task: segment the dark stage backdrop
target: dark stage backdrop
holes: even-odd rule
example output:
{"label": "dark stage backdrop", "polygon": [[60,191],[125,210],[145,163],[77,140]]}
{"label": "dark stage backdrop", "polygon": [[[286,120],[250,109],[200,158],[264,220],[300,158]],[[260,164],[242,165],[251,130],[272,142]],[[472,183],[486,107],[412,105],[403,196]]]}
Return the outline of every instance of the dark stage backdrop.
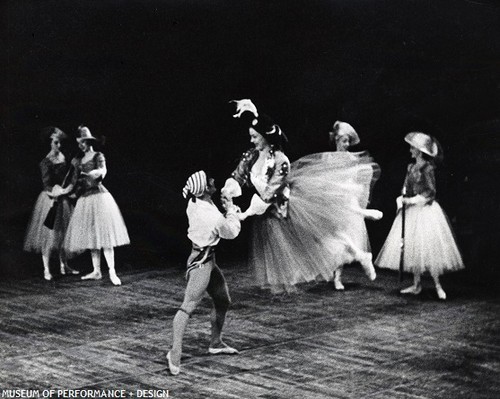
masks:
{"label": "dark stage backdrop", "polygon": [[[180,192],[187,176],[200,168],[212,170],[220,188],[244,150],[249,147],[248,136],[231,117],[230,99],[251,98],[263,112],[273,116],[289,137],[288,155],[293,160],[308,153],[328,150],[328,131],[338,118],[354,125],[362,140],[359,150],[369,150],[382,167],[382,175],[375,188],[372,205],[386,212],[383,221],[368,224],[375,255],[391,226],[409,155],[403,136],[411,130],[421,130],[437,136],[445,150],[445,161],[438,175],[438,195],[453,224],[469,269],[488,275],[496,270],[499,248],[498,173],[500,169],[500,10],[493,1],[352,0],[304,1],[158,1],[154,0],[40,1],[2,1],[1,5],[2,53],[2,135],[0,211],[0,273],[9,277],[41,272],[41,260],[21,251],[25,226],[41,186],[38,164],[50,148],[39,140],[40,129],[49,125],[58,126],[72,137],[65,150],[69,157],[76,149],[74,137],[78,124],[86,124],[94,134],[107,136],[104,151],[109,169],[105,182],[123,212],[134,243],[117,254],[123,268],[162,266],[185,259],[189,245],[186,236],[185,205]],[[227,255],[246,256],[246,230],[241,238],[222,246]]]}

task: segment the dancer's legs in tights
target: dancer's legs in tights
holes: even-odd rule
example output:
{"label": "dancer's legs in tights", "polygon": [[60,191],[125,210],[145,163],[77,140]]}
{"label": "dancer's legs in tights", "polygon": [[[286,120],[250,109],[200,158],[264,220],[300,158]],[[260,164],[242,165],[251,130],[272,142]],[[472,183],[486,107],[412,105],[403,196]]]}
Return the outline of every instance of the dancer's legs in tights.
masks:
{"label": "dancer's legs in tights", "polygon": [[100,249],[93,249],[91,250],[91,254],[93,269],[95,269],[91,273],[81,277],[82,280],[93,279],[93,280],[97,280],[102,278],[101,269],[101,253]]}
{"label": "dancer's legs in tights", "polygon": [[410,294],[417,295],[421,292],[422,288],[421,281],[421,276],[420,272],[415,271],[413,274],[413,279],[414,281],[412,286],[406,288],[399,291],[403,294]]}
{"label": "dancer's legs in tights", "polygon": [[182,342],[186,327],[190,316],[202,299],[205,292],[209,284],[212,268],[212,263],[207,263],[202,267],[191,270],[186,288],[183,302],[180,309],[177,312],[173,321],[173,336],[172,347],[170,351],[170,358],[175,365],[180,365],[180,361],[182,352]]}
{"label": "dancer's legs in tights", "polygon": [[376,277],[376,273],[372,261],[372,253],[363,251],[355,245],[352,240],[346,234],[342,235],[342,239],[346,246],[353,256],[355,260],[359,262],[362,266],[365,272],[369,279],[373,281]]}
{"label": "dancer's legs in tights", "polygon": [[210,347],[216,347],[224,345],[221,338],[223,326],[224,324],[227,312],[231,303],[227,284],[223,274],[218,266],[214,265],[207,290],[213,301],[214,305],[211,315],[211,336]]}
{"label": "dancer's legs in tights", "polygon": [[113,248],[104,248],[103,252],[107,263],[108,264],[109,272],[110,279],[114,285],[121,285],[121,281],[116,274],[115,267],[114,255],[114,251]]}
{"label": "dancer's legs in tights", "polygon": [[42,260],[44,268],[44,279],[49,281],[52,280],[52,276],[50,272],[49,266],[49,262],[50,258],[49,255],[42,254]]}
{"label": "dancer's legs in tights", "polygon": [[334,275],[334,285],[336,290],[344,290],[345,288],[342,282],[342,274],[344,266],[342,265],[335,270]]}
{"label": "dancer's legs in tights", "polygon": [[446,299],[446,294],[442,287],[441,286],[439,279],[439,274],[435,273],[436,272],[431,272],[432,277],[434,281],[437,294],[439,298],[439,299],[444,300]]}
{"label": "dancer's legs in tights", "polygon": [[67,258],[66,254],[62,248],[59,253],[60,267],[60,271],[62,275],[69,274],[79,274],[79,271],[76,270],[72,268],[68,265]]}

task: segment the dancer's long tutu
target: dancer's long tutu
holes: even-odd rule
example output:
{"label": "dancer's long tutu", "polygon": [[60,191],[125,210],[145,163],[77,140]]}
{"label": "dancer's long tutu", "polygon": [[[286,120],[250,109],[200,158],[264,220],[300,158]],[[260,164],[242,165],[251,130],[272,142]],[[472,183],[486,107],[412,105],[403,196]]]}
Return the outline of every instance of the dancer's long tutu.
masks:
{"label": "dancer's long tutu", "polygon": [[[433,274],[441,275],[445,272],[459,270],[465,267],[447,217],[438,202],[434,201],[429,205],[411,205],[405,211],[404,271],[421,274],[427,271]],[[375,262],[378,267],[398,270],[400,261],[401,249],[402,217],[400,212],[398,212],[387,238]]]}
{"label": "dancer's long tutu", "polygon": [[89,249],[113,248],[119,246],[126,245],[130,243],[128,232],[121,213],[112,195],[108,192],[99,192],[101,193],[86,196],[79,198],[69,224],[64,243],[64,247],[68,254],[77,254]]}
{"label": "dancer's long tutu", "polygon": [[49,256],[54,251],[60,251],[64,240],[66,230],[68,226],[73,208],[67,199],[61,198],[58,204],[53,229],[47,228],[44,224],[45,219],[54,201],[49,197],[47,192],[43,190],[38,197],[33,210],[27,229],[23,247],[25,251],[40,253]]}
{"label": "dancer's long tutu", "polygon": [[254,218],[250,256],[250,262],[256,273],[257,283],[263,287],[269,287],[275,292],[294,290],[294,284],[316,280],[330,280],[338,267],[357,259],[351,249],[353,244],[364,241],[364,216],[358,211],[368,204],[371,186],[378,176],[378,167],[367,154],[362,153],[356,154],[335,152],[314,154],[301,158],[292,164],[289,176],[290,194],[288,216],[282,220],[267,214]]}

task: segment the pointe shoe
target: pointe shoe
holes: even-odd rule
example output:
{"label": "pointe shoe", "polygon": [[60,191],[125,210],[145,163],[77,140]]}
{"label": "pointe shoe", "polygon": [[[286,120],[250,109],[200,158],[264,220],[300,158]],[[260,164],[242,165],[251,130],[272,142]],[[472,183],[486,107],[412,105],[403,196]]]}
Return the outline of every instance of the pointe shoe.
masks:
{"label": "pointe shoe", "polygon": [[345,288],[341,281],[339,280],[341,279],[335,279],[334,282],[334,286],[336,290],[344,290]]}
{"label": "pointe shoe", "polygon": [[48,281],[51,281],[53,278],[51,274],[48,270],[45,270],[44,273],[44,279]]}
{"label": "pointe shoe", "polygon": [[366,253],[368,254],[364,255],[360,262],[364,270],[370,281],[374,281],[376,278],[376,272],[373,265],[372,260],[372,254],[370,253]]}
{"label": "pointe shoe", "polygon": [[174,375],[174,376],[179,374],[180,372],[180,365],[178,366],[174,365],[171,359],[170,352],[171,351],[169,351],[166,356],[168,362],[168,366],[171,374]]}
{"label": "pointe shoe", "polygon": [[404,289],[403,289],[399,292],[402,294],[411,294],[416,295],[420,294],[422,290],[422,287],[419,283],[419,285],[413,285]]}
{"label": "pointe shoe", "polygon": [[236,349],[231,347],[223,342],[221,342],[221,343],[216,346],[218,347],[214,347],[210,346],[208,350],[209,354],[214,354],[212,355],[221,354],[239,354],[239,351]]}
{"label": "pointe shoe", "polygon": [[90,280],[88,279],[95,280],[99,280],[103,277],[102,276],[101,272],[93,271],[91,273],[81,277],[82,280]]}
{"label": "pointe shoe", "polygon": [[80,273],[80,272],[68,266],[61,266],[60,272],[61,270],[61,275],[67,275],[65,274],[72,275],[76,275]]}
{"label": "pointe shoe", "polygon": [[437,294],[439,299],[444,300],[446,300],[446,294],[444,290],[443,291],[442,287],[436,287]]}
{"label": "pointe shoe", "polygon": [[116,274],[117,273],[110,272],[109,276],[112,283],[116,286],[120,286],[122,284],[121,281]]}

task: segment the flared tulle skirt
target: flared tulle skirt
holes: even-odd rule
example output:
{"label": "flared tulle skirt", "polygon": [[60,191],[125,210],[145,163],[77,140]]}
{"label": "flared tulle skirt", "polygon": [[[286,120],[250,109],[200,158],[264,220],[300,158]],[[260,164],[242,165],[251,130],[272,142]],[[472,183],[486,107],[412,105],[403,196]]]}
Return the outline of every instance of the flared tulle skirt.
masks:
{"label": "flared tulle skirt", "polygon": [[[405,211],[404,267],[404,271],[421,274],[427,271],[435,275],[440,275],[448,271],[463,270],[464,264],[447,217],[439,204],[434,200],[431,205],[416,205],[407,207]],[[395,219],[388,236],[375,262],[378,267],[399,270],[401,256],[402,230],[402,215],[400,210]]]}
{"label": "flared tulle skirt", "polygon": [[290,194],[287,218],[279,218],[269,213],[254,218],[252,230],[249,262],[255,271],[256,282],[262,287],[268,287],[274,292],[293,291],[296,284],[316,280],[331,280],[335,271],[339,266],[356,261],[367,247],[367,237],[363,214],[359,212],[368,202],[371,187],[378,174],[378,167],[367,154],[320,153],[304,157],[293,163],[289,174]]}
{"label": "flared tulle skirt", "polygon": [[64,247],[68,255],[81,253],[87,249],[92,249],[111,248],[126,245],[130,243],[128,232],[121,213],[112,195],[108,192],[103,192],[79,198],[70,221],[64,242]]}
{"label": "flared tulle skirt", "polygon": [[70,219],[73,207],[67,199],[63,198],[59,199],[53,229],[47,228],[44,224],[45,219],[49,211],[53,204],[53,200],[48,195],[46,191],[40,193],[35,204],[27,229],[23,247],[25,251],[40,253],[49,256],[54,251],[59,252],[62,248],[65,235]]}

